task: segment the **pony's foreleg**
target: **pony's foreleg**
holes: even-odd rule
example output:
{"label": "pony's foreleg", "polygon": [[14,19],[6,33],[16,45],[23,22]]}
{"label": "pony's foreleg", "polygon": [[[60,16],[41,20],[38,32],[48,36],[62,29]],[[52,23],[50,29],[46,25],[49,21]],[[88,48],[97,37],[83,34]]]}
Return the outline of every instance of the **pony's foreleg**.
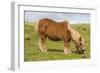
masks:
{"label": "pony's foreleg", "polygon": [[72,52],[69,50],[68,49],[68,42],[65,42],[64,40],[64,53],[67,54]]}
{"label": "pony's foreleg", "polygon": [[45,43],[45,38],[39,37],[39,47],[41,51],[46,52],[47,52],[46,46]]}

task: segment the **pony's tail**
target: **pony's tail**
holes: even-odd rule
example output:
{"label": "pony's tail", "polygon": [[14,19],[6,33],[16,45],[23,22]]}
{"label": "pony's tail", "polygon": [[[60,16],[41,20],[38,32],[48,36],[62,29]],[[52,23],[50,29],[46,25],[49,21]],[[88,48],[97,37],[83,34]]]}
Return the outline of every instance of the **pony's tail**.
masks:
{"label": "pony's tail", "polygon": [[38,23],[34,25],[34,32],[36,33],[38,41],[38,45],[37,45],[42,52],[42,44],[41,39],[39,35],[39,31],[38,33],[39,28],[38,27],[39,23]]}
{"label": "pony's tail", "polygon": [[38,26],[39,24],[38,23],[34,25],[34,30],[36,33],[37,35],[38,33]]}

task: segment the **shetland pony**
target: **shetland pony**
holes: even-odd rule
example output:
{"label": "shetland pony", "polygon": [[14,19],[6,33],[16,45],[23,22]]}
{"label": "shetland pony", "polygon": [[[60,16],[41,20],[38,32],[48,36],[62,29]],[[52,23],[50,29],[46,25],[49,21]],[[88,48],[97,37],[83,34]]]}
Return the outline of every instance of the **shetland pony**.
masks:
{"label": "shetland pony", "polygon": [[84,45],[84,40],[81,36],[78,31],[77,31],[73,28],[71,26],[67,21],[59,22],[57,22],[53,20],[48,18],[44,18],[44,19],[39,20],[39,22],[37,26],[35,26],[36,28],[35,29],[37,30],[39,38],[39,47],[41,51],[47,52],[48,49],[47,48],[45,43],[46,39],[47,38],[53,41],[58,41],[63,40],[64,42],[64,53],[67,54],[72,52],[68,49],[68,46],[71,40],[73,41],[76,47],[78,53],[83,54],[85,52]]}

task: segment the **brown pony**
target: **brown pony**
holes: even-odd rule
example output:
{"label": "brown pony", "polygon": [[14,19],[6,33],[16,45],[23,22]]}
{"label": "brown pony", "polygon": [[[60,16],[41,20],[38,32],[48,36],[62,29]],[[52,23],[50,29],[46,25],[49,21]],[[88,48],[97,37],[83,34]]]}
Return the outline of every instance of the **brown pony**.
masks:
{"label": "brown pony", "polygon": [[79,53],[82,53],[83,54],[85,50],[84,47],[84,41],[80,34],[74,29],[71,27],[67,21],[59,22],[57,22],[53,20],[46,18],[42,19],[39,21],[39,22],[38,26],[35,26],[39,36],[39,47],[41,51],[47,52],[47,48],[45,44],[45,42],[46,38],[47,38],[53,41],[58,41],[63,40],[64,42],[64,53],[67,54],[72,52],[68,49],[69,42],[72,40],[74,42],[77,49],[78,54]]}

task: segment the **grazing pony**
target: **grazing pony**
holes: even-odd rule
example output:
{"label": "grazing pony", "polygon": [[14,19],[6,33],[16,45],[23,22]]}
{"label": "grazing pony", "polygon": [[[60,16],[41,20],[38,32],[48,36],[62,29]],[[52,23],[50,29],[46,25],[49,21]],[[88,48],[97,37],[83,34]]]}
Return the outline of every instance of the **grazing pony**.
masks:
{"label": "grazing pony", "polygon": [[46,18],[42,19],[41,19],[38,24],[39,25],[35,26],[38,33],[39,39],[39,47],[41,51],[47,52],[47,48],[45,44],[45,42],[46,38],[47,38],[53,41],[58,41],[63,40],[64,42],[64,53],[67,54],[72,52],[68,49],[69,42],[72,40],[74,42],[77,49],[77,52],[83,54],[85,50],[84,47],[84,40],[81,36],[76,30],[71,27],[67,21],[59,22],[57,22],[53,20]]}

